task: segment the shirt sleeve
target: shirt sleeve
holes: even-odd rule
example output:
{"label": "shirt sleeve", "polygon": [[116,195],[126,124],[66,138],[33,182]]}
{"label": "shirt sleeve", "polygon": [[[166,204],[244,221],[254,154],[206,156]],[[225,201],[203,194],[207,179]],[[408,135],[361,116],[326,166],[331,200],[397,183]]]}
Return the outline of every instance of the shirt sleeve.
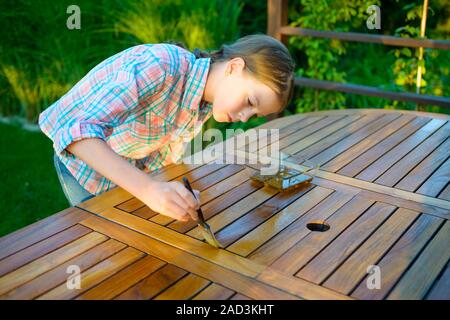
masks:
{"label": "shirt sleeve", "polygon": [[73,142],[87,138],[99,138],[105,140],[107,136],[111,134],[113,128],[121,124],[132,113],[138,113],[142,106],[141,100],[145,99],[161,90],[165,81],[165,72],[158,59],[148,50],[133,54],[129,49],[104,61],[92,70],[64,96],[39,115],[39,125],[41,129],[53,142],[54,149],[59,156],[72,156],[64,149]]}

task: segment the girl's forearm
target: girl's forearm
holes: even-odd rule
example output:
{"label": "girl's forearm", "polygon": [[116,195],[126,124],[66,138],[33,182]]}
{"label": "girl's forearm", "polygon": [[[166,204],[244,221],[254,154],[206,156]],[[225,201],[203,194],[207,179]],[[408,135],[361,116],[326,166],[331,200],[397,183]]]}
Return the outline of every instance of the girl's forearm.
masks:
{"label": "girl's forearm", "polygon": [[147,174],[135,167],[117,154],[108,146],[104,140],[97,138],[87,138],[72,143],[65,149],[83,161],[100,174],[113,182],[135,196],[139,198],[144,191],[152,181],[152,180]]}

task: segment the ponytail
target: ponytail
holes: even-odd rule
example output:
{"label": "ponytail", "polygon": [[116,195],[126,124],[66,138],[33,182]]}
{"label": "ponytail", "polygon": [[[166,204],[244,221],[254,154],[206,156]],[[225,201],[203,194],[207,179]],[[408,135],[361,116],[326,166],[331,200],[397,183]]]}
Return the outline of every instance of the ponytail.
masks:
{"label": "ponytail", "polygon": [[[211,53],[197,48],[195,48],[192,52],[196,58],[196,59],[203,58],[210,58],[212,63],[216,62],[218,59],[223,58],[223,48],[219,50],[213,51]],[[179,41],[171,40],[169,40],[165,42],[171,44],[172,44],[180,47],[186,50],[188,50],[183,42]]]}

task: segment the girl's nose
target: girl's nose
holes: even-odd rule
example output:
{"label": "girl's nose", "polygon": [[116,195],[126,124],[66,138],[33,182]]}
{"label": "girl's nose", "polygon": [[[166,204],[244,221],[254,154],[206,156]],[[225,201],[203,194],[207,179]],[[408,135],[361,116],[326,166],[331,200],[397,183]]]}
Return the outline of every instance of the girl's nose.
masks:
{"label": "girl's nose", "polygon": [[249,108],[243,110],[237,115],[239,115],[240,121],[245,122],[249,121],[247,120],[255,113]]}

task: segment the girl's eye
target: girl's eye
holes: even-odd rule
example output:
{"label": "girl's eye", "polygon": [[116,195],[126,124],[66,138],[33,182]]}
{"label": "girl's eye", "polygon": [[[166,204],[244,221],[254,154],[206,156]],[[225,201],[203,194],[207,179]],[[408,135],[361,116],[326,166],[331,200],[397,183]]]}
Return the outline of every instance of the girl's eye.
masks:
{"label": "girl's eye", "polygon": [[253,105],[248,97],[248,103],[250,106],[254,106]]}

